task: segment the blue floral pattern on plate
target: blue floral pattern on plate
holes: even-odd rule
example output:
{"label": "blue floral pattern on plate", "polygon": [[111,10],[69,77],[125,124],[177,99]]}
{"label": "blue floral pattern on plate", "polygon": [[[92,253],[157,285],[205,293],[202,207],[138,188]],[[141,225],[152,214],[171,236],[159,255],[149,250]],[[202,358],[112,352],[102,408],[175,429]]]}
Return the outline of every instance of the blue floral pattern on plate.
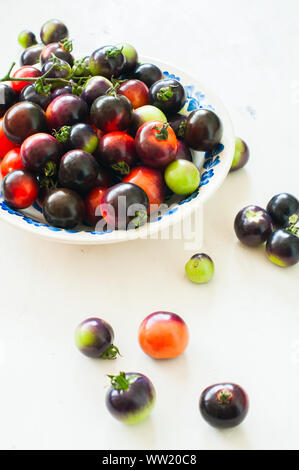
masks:
{"label": "blue floral pattern on plate", "polygon": [[[172,207],[167,211],[157,217],[152,223],[159,221],[165,216],[169,216],[178,211],[179,207],[178,207],[191,201],[197,197],[200,187],[208,184],[215,174],[214,169],[220,162],[221,154],[224,149],[223,144],[218,144],[214,150],[205,152],[204,158],[203,171],[201,175],[201,180],[199,188],[190,196],[178,202],[177,203],[176,207]],[[201,108],[215,110],[213,106],[205,102],[205,94],[195,89],[193,85],[185,87],[187,98],[184,108],[189,112]],[[36,227],[46,228],[51,231],[56,232],[64,231],[71,234],[80,233],[80,230],[68,230],[47,225],[11,208],[2,199],[0,202],[0,209],[7,212],[12,215],[22,218],[26,223]],[[112,231],[101,231],[89,230],[84,228],[84,233],[87,233],[91,235],[104,235]],[[170,78],[180,81],[180,77],[166,71],[163,72],[165,78]],[[33,204],[34,209],[40,213],[42,212],[41,208],[36,204]]]}

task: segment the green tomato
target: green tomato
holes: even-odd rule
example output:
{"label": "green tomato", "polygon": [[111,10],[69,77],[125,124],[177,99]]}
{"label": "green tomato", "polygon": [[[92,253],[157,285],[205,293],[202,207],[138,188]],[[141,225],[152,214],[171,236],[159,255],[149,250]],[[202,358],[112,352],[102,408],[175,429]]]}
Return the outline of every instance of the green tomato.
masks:
{"label": "green tomato", "polygon": [[205,283],[209,281],[213,277],[214,271],[214,264],[211,258],[207,254],[199,253],[192,256],[185,266],[185,270],[188,278],[193,282],[198,283]]}
{"label": "green tomato", "polygon": [[36,38],[33,32],[32,32],[28,30],[25,30],[21,32],[18,37],[18,41],[21,46],[26,49],[27,48],[37,44]]}
{"label": "green tomato", "polygon": [[247,163],[249,159],[249,150],[247,145],[241,138],[237,137],[235,140],[235,151],[231,167],[230,172],[235,171],[244,167]]}
{"label": "green tomato", "polygon": [[195,165],[191,162],[186,160],[179,159],[170,163],[167,167],[164,175],[165,181],[167,185],[175,194],[182,195],[187,195],[191,194],[198,188],[200,181],[200,175],[199,171]]}

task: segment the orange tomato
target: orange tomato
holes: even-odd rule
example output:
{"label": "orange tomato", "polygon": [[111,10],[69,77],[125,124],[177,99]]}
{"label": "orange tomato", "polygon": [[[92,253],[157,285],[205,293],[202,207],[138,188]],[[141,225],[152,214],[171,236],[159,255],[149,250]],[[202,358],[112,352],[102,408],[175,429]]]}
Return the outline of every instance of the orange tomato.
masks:
{"label": "orange tomato", "polygon": [[139,328],[139,343],[144,352],[153,358],[158,359],[167,359],[176,357],[182,354],[188,345],[189,338],[189,334],[187,326],[183,319],[176,314],[169,312],[159,311],[151,314],[144,319]]}

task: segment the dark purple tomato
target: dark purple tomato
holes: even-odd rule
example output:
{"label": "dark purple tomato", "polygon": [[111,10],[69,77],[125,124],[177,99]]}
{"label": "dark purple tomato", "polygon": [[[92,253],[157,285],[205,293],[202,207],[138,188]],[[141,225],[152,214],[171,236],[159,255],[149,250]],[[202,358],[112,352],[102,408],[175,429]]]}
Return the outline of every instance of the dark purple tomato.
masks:
{"label": "dark purple tomato", "polygon": [[190,150],[184,142],[180,140],[178,140],[177,143],[178,143],[178,147],[175,159],[176,160],[180,159],[181,160],[187,160],[192,162],[192,155]]}
{"label": "dark purple tomato", "polygon": [[69,137],[67,141],[67,146],[72,149],[80,149],[91,154],[95,152],[98,146],[99,142],[97,135],[94,129],[88,124],[82,123],[78,123],[80,124],[76,124],[70,128]]}
{"label": "dark purple tomato", "polygon": [[186,121],[187,121],[187,116],[183,114],[177,113],[169,117],[168,121],[170,125],[174,131],[177,137],[177,138],[182,140],[184,137]]}
{"label": "dark purple tomato", "polygon": [[61,188],[55,188],[49,192],[44,200],[43,209],[43,214],[47,222],[52,226],[67,229],[71,229],[82,223],[84,215],[84,203],[80,196],[76,192],[69,189]]}
{"label": "dark purple tomato", "polygon": [[21,155],[21,160],[25,168],[33,172],[38,172],[42,171],[47,163],[50,162],[57,163],[58,160],[61,154],[62,148],[60,143],[52,136],[48,134],[44,133],[39,133],[33,135],[29,137],[22,143],[20,157]]}
{"label": "dark purple tomato", "polygon": [[265,242],[269,238],[271,234],[273,229],[271,217],[269,215],[265,210],[258,206],[253,205],[249,205],[240,210],[237,215],[234,222],[234,226],[235,232],[239,240],[244,244],[248,246],[257,246]]}
{"label": "dark purple tomato", "polygon": [[103,76],[109,79],[113,76],[115,77],[119,76],[124,65],[125,61],[124,55],[122,53],[121,49],[114,46],[104,46],[94,51],[91,55],[89,59],[89,68],[92,75],[98,75]]}
{"label": "dark purple tomato", "polygon": [[290,194],[286,193],[279,193],[272,198],[267,205],[266,209],[270,216],[275,226],[281,228],[286,227],[292,223],[292,218],[296,222],[299,216],[299,202],[297,198]]}
{"label": "dark purple tomato", "polygon": [[115,131],[104,135],[99,144],[99,161],[117,173],[123,176],[129,174],[131,169],[137,162],[137,156],[135,144],[135,140],[129,135],[123,132]]}
{"label": "dark purple tomato", "polygon": [[6,111],[18,101],[18,95],[10,86],[3,83],[0,83],[0,119],[4,115]]}
{"label": "dark purple tomato", "polygon": [[220,383],[208,387],[202,392],[199,403],[200,412],[205,420],[211,425],[217,428],[230,428],[239,425],[245,418],[247,414],[249,406],[248,396],[247,395],[243,388],[236,384],[232,383]]}
{"label": "dark purple tomato", "polygon": [[155,65],[150,63],[145,63],[138,65],[134,72],[132,74],[132,78],[135,78],[142,81],[143,82],[150,88],[153,84],[159,80],[163,79],[163,74],[161,70]]}
{"label": "dark purple tomato", "polygon": [[125,57],[125,61],[124,65],[122,69],[122,73],[124,74],[132,72],[136,67],[138,63],[138,55],[136,50],[132,45],[125,43],[121,43],[116,45],[117,48],[121,49],[122,53]]}
{"label": "dark purple tomato", "polygon": [[108,169],[99,164],[99,171],[97,177],[97,186],[99,186],[107,188],[113,185],[115,182],[113,173]]}
{"label": "dark purple tomato", "polygon": [[286,267],[294,265],[299,262],[299,237],[296,235],[287,231],[287,230],[281,229],[274,231],[267,241],[266,246],[266,254],[269,260],[281,267]]}
{"label": "dark purple tomato", "polygon": [[23,51],[23,52],[20,59],[20,63],[22,66],[33,65],[37,64],[39,61],[40,56],[42,49],[43,51],[43,46],[39,44],[29,47]]}
{"label": "dark purple tomato", "polygon": [[90,78],[86,83],[81,94],[81,97],[90,107],[95,100],[95,99],[99,97],[100,96],[105,95],[108,90],[108,89],[112,88],[112,84],[107,78],[99,76],[95,76],[95,77]]}
{"label": "dark purple tomato", "polygon": [[57,97],[66,94],[72,94],[72,86],[70,85],[64,85],[66,86],[59,87],[53,90],[51,93],[52,100],[53,100]]}
{"label": "dark purple tomato", "polygon": [[79,350],[85,355],[92,358],[115,359],[119,353],[118,348],[113,345],[114,337],[114,332],[110,324],[99,318],[92,317],[94,318],[89,318],[81,322],[77,327],[75,333],[75,343]]}
{"label": "dark purple tomato", "polygon": [[40,61],[43,66],[46,62],[47,62],[53,59],[53,55],[67,63],[72,67],[74,63],[74,59],[71,53],[65,50],[61,45],[62,44],[55,42],[57,43],[51,43],[47,45],[43,48],[41,53],[40,56]]}
{"label": "dark purple tomato", "polygon": [[85,193],[97,186],[97,178],[99,170],[99,166],[94,156],[82,150],[71,150],[64,155],[61,159],[58,176],[61,186],[75,190],[81,193]]}
{"label": "dark purple tomato", "polygon": [[37,44],[36,36],[35,35],[32,31],[28,30],[23,30],[19,35],[18,37],[18,41],[22,48],[27,48],[36,44]]}
{"label": "dark purple tomato", "polygon": [[111,386],[106,395],[106,406],[113,417],[127,424],[135,424],[145,419],[151,412],[155,404],[156,394],[153,384],[145,375],[138,373],[130,373],[120,372],[118,376],[107,375],[111,381]]}
{"label": "dark purple tomato", "polygon": [[173,114],[178,112],[183,106],[186,100],[186,93],[184,88],[178,80],[172,79],[163,79],[154,83],[151,87],[149,91],[149,103],[152,105],[157,107],[167,114]]}
{"label": "dark purple tomato", "polygon": [[64,126],[70,126],[77,123],[82,122],[86,119],[88,112],[88,108],[86,102],[79,97],[74,95],[69,94],[65,94],[57,97],[51,102],[46,111],[46,115],[49,129],[54,129],[58,130]]}
{"label": "dark purple tomato", "polygon": [[12,106],[5,114],[3,120],[3,127],[6,137],[11,141],[20,144],[29,136],[38,133],[47,131],[47,122],[45,113],[40,106],[34,103],[23,101]]}
{"label": "dark purple tomato", "polygon": [[204,109],[198,109],[193,111],[188,115],[185,128],[184,140],[187,145],[194,150],[203,151],[212,150],[221,140],[223,131],[222,124],[218,116],[212,111]]}
{"label": "dark purple tomato", "polygon": [[66,26],[60,21],[56,19],[53,19],[48,21],[42,26],[40,34],[41,39],[44,44],[49,44],[54,42],[58,42],[68,37],[68,30]]}
{"label": "dark purple tomato", "polygon": [[147,195],[143,189],[136,185],[131,183],[119,183],[107,189],[102,198],[100,206],[102,215],[110,228],[125,230],[138,227],[147,222],[147,214],[149,206],[149,200]]}
{"label": "dark purple tomato", "polygon": [[235,151],[230,171],[231,172],[238,170],[244,167],[247,163],[249,159],[249,150],[247,144],[241,139],[237,137],[235,141]]}
{"label": "dark purple tomato", "polygon": [[57,62],[56,64],[53,60],[47,60],[42,67],[42,74],[47,78],[64,79],[68,79],[70,76],[71,72],[71,68],[69,64],[65,61],[60,59],[58,64]]}
{"label": "dark purple tomato", "polygon": [[2,195],[5,202],[12,207],[19,209],[23,209],[28,207],[32,205],[35,201],[38,195],[39,190],[39,186],[37,180],[34,175],[29,172],[25,170],[15,170],[11,172],[6,175],[2,182]]}
{"label": "dark purple tomato", "polygon": [[133,110],[131,102],[124,96],[119,95],[115,96],[105,95],[97,98],[92,105],[90,115],[92,124],[103,132],[122,131],[128,129],[132,116],[132,110]]}
{"label": "dark purple tomato", "polygon": [[38,105],[45,110],[48,106],[52,100],[52,94],[51,92],[46,95],[38,92],[36,89],[34,84],[29,84],[31,85],[26,86],[22,91],[19,98],[19,101],[29,101],[34,103]]}

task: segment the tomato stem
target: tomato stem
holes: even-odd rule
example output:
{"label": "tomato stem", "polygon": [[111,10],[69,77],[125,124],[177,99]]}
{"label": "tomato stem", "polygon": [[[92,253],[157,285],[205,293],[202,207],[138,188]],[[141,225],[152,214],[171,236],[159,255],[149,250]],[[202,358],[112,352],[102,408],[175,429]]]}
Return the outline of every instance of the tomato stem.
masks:
{"label": "tomato stem", "polygon": [[102,355],[101,357],[104,359],[111,360],[116,359],[117,355],[119,355],[121,356],[119,349],[114,345],[112,344]]}
{"label": "tomato stem", "polygon": [[155,128],[158,132],[155,133],[155,137],[159,140],[167,140],[168,136],[168,131],[167,129],[169,125],[168,123],[163,123],[162,127],[154,126],[154,130]]}

